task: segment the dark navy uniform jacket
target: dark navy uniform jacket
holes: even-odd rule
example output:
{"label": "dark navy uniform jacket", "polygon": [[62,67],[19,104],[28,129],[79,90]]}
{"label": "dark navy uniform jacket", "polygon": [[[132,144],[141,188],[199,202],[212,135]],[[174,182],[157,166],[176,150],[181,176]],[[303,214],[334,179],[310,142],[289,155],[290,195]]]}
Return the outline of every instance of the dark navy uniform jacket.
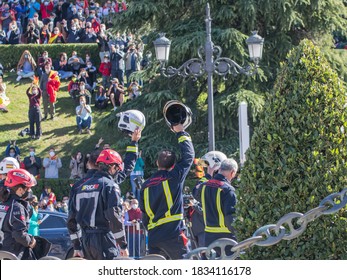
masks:
{"label": "dark navy uniform jacket", "polygon": [[18,196],[14,194],[11,194],[8,200],[0,204],[0,226],[2,233],[0,236],[4,240],[1,240],[2,246],[2,250],[11,252],[21,259],[23,257],[24,251],[28,248],[34,237],[28,234],[29,219],[30,219],[28,202],[24,201]]}
{"label": "dark navy uniform jacket", "polygon": [[77,189],[71,203],[71,208],[69,212],[68,224],[67,224],[70,234],[70,236],[73,241],[75,250],[81,250],[80,243],[81,232],[76,230],[80,225],[82,231],[97,232],[102,232],[107,233],[111,231],[120,247],[122,248],[126,247],[124,228],[122,218],[122,214],[121,195],[119,186],[114,181],[111,175],[105,172],[97,171],[94,176],[83,182]]}
{"label": "dark navy uniform jacket", "polygon": [[205,233],[229,233],[233,234],[234,231],[232,225],[234,219],[233,214],[234,216],[236,210],[235,208],[237,201],[236,197],[235,190],[228,182],[224,176],[220,174],[216,174],[213,178],[197,186],[193,191],[193,195],[195,199],[201,202],[203,210],[203,214],[205,223]]}
{"label": "dark navy uniform jacket", "polygon": [[143,222],[148,231],[148,242],[158,242],[170,239],[176,237],[181,233],[183,226],[183,192],[184,182],[192,164],[195,156],[193,145],[190,137],[187,132],[180,132],[176,134],[181,152],[181,160],[175,164],[174,168],[170,171],[163,170],[159,170],[147,180],[143,184],[140,194],[140,207],[143,214]]}
{"label": "dark navy uniform jacket", "polygon": [[[86,177],[80,180],[73,185],[70,191],[69,204],[69,209],[68,228],[73,245],[75,250],[81,250],[81,243],[80,239],[82,235],[81,228],[79,223],[76,219],[76,212],[75,197],[78,190],[80,188],[85,184],[92,178],[97,175],[98,170],[88,170]],[[133,141],[127,148],[126,151],[127,151],[124,160],[124,167],[123,171],[117,172],[113,179],[113,183],[121,184],[132,171],[134,168],[138,155],[138,149],[137,147],[138,143]],[[109,173],[104,175],[110,178]],[[122,244],[126,244],[121,240]]]}

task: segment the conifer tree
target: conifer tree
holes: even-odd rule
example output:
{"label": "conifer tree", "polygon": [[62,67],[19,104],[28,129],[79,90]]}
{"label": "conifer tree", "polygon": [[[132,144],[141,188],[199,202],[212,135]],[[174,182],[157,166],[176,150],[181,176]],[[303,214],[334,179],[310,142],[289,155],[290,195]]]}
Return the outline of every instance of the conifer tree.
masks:
{"label": "conifer tree", "polygon": [[[343,17],[347,12],[342,0],[329,0],[325,1],[313,0],[306,1],[281,0],[275,1],[253,0],[249,1],[239,0],[133,0],[129,2],[128,11],[114,17],[114,31],[132,32],[143,39],[146,44],[144,54],[149,50],[152,54],[151,66],[145,71],[139,73],[145,82],[146,91],[160,99],[160,92],[169,90],[174,98],[183,101],[194,111],[194,122],[189,130],[198,149],[197,156],[201,156],[207,149],[207,85],[206,76],[202,76],[195,82],[178,77],[169,79],[158,76],[159,66],[155,59],[155,54],[153,42],[161,31],[172,41],[171,47],[169,65],[176,67],[191,58],[196,57],[199,46],[204,45],[205,37],[205,8],[208,1],[210,5],[212,21],[212,42],[222,48],[222,56],[231,58],[241,65],[249,64],[248,52],[245,41],[253,30],[258,30],[260,35],[265,38],[264,54],[260,66],[259,74],[253,77],[239,75],[235,77],[228,75],[226,81],[214,74],[214,94],[216,149],[220,150],[229,155],[235,154],[238,149],[238,122],[237,109],[240,101],[247,101],[250,109],[250,121],[256,121],[263,104],[263,95],[272,88],[279,66],[279,62],[283,60],[288,51],[302,39],[307,38],[320,42],[322,37],[328,43],[327,48],[331,59],[342,75],[347,76],[347,67],[340,58],[331,52],[332,40],[331,31],[336,30],[344,30],[347,20]],[[165,138],[170,136],[162,120],[156,119],[162,124],[157,126],[155,131]],[[149,79],[155,78],[156,82],[150,84],[146,83]],[[158,106],[166,102],[158,100]],[[148,122],[147,130],[152,123]],[[144,136],[148,135],[145,130]]]}
{"label": "conifer tree", "polygon": [[[305,213],[309,210],[318,206],[322,199],[333,192],[338,192],[347,187],[347,119],[345,90],[343,83],[316,46],[307,39],[289,53],[279,72],[273,92],[267,95],[259,126],[255,129],[250,148],[247,153],[247,160],[241,174],[241,186],[238,192],[239,197],[237,230],[240,241],[251,236],[260,226],[276,223],[281,217],[290,212],[298,212]],[[296,239],[281,242],[270,247],[252,247],[244,257],[251,259],[347,259],[347,211],[344,209],[333,215],[325,215],[308,224],[306,231]]]}

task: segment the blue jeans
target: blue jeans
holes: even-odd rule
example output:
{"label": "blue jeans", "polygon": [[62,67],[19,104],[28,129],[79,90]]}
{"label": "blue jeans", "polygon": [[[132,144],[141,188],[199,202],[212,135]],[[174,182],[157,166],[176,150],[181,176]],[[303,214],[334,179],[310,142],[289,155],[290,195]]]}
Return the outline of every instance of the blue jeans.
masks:
{"label": "blue jeans", "polygon": [[78,129],[80,130],[85,128],[90,129],[92,121],[92,117],[90,116],[85,120],[84,120],[79,116],[77,116],[76,119]]}
{"label": "blue jeans", "polygon": [[67,79],[73,76],[73,72],[59,70],[58,72],[60,77],[60,79]]}

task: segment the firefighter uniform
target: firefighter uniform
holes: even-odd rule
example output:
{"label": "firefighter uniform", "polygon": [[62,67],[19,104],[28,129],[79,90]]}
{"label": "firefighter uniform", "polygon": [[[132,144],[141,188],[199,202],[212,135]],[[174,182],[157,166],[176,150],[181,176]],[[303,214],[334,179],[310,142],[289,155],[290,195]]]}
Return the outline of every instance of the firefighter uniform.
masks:
{"label": "firefighter uniform", "polygon": [[228,182],[224,176],[220,174],[216,174],[213,178],[197,186],[193,191],[193,195],[197,200],[201,202],[203,210],[203,214],[205,225],[205,246],[209,245],[214,241],[220,238],[228,238],[236,240],[236,238],[232,224],[234,220],[233,216],[235,212],[235,206],[237,202],[235,190]]}
{"label": "firefighter uniform", "polygon": [[16,255],[19,259],[23,259],[27,260],[32,259],[36,259],[29,247],[30,243],[32,243],[34,237],[28,234],[28,229],[30,216],[29,213],[29,204],[18,196],[13,194],[11,194],[8,200],[0,204],[0,228],[2,232],[1,237],[4,240],[1,240],[2,246],[1,250],[7,251],[12,253]]}
{"label": "firefighter uniform", "polygon": [[176,134],[181,152],[181,160],[175,164],[174,168],[170,171],[166,170],[159,170],[147,180],[143,184],[140,194],[140,207],[143,214],[143,222],[148,231],[148,245],[150,254],[154,254],[165,253],[170,259],[181,259],[187,251],[187,240],[183,233],[183,189],[184,181],[189,171],[194,159],[194,149],[189,134],[183,131]]}
{"label": "firefighter uniform", "polygon": [[82,250],[86,259],[100,260],[104,259],[109,260],[113,259],[119,255],[117,244],[124,250],[127,245],[125,239],[124,227],[122,220],[122,211],[120,190],[118,185],[114,182],[112,176],[105,172],[97,171],[91,178],[78,187],[72,202],[67,225],[70,233],[74,232],[77,227],[77,223],[81,227],[81,231],[76,232],[74,237],[73,234],[69,235],[73,241],[74,250]]}
{"label": "firefighter uniform", "polygon": [[[87,182],[96,175],[97,171],[96,169],[88,170],[86,177],[82,179],[77,182],[71,187],[69,199],[69,208],[68,229],[70,234],[70,238],[73,244],[75,250],[81,250],[81,243],[82,231],[80,225],[76,219],[75,198],[78,189],[82,187],[85,183],[88,184]],[[121,184],[132,171],[135,165],[138,155],[138,143],[134,141],[127,147],[124,162],[124,170],[117,172],[113,179],[117,184]]]}

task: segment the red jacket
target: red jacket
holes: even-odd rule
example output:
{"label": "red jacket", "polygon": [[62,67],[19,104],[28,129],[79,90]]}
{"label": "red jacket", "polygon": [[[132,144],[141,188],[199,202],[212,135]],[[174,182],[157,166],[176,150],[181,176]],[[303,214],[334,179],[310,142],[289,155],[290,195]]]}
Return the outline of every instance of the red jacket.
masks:
{"label": "red jacket", "polygon": [[57,91],[59,90],[60,84],[60,80],[58,74],[59,73],[55,71],[51,71],[49,74],[49,78],[46,86],[47,88],[47,92],[49,96],[49,102],[52,103],[56,102]]}
{"label": "red jacket", "polygon": [[111,63],[109,62],[107,63],[103,62],[100,64],[99,71],[102,75],[103,76],[110,76],[111,74]]}
{"label": "red jacket", "polygon": [[42,19],[48,18],[49,17],[51,12],[53,11],[54,7],[53,0],[52,2],[48,2],[50,3],[46,6],[42,2],[40,5],[40,9],[42,17]]}

